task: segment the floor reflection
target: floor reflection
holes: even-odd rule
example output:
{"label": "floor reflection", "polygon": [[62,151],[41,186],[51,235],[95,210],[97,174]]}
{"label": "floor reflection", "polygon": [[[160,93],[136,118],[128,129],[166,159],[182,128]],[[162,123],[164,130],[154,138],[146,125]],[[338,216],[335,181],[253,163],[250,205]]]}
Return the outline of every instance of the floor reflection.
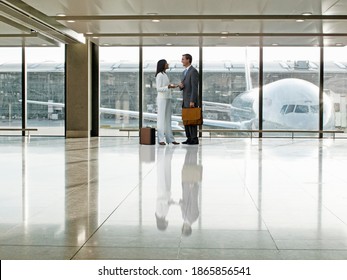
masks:
{"label": "floor reflection", "polygon": [[157,172],[157,195],[155,216],[156,218],[156,223],[158,230],[163,231],[167,229],[169,222],[167,219],[167,216],[171,205],[175,204],[171,196],[171,162],[174,150],[173,148],[169,147],[168,148],[164,147],[159,147],[157,153],[158,153]]}
{"label": "floor reflection", "polygon": [[155,213],[157,229],[161,231],[165,231],[169,224],[167,217],[171,207],[179,207],[182,219],[182,234],[189,237],[192,233],[192,226],[198,219],[200,211],[199,196],[202,180],[202,165],[198,163],[198,157],[199,147],[193,146],[184,148],[185,152],[184,161],[179,175],[181,176],[181,193],[179,199],[173,199],[171,191],[172,187],[172,160],[174,153],[178,151],[175,147],[159,147],[157,151],[157,192],[156,209]]}
{"label": "floor reflection", "polygon": [[183,221],[182,232],[183,236],[190,236],[192,233],[192,224],[198,219],[200,211],[199,200],[199,194],[201,186],[202,181],[203,169],[201,164],[198,164],[198,152],[199,148],[196,146],[187,147],[184,163],[182,167],[182,198],[179,202],[181,208]]}
{"label": "floor reflection", "polygon": [[138,145],[138,138],[99,138],[81,139],[37,138],[33,137],[29,143],[7,138],[0,139],[1,166],[0,203],[0,259],[218,259],[347,259],[347,195],[345,169],[346,164],[347,140],[287,139],[203,139],[200,145],[192,146],[150,146]]}

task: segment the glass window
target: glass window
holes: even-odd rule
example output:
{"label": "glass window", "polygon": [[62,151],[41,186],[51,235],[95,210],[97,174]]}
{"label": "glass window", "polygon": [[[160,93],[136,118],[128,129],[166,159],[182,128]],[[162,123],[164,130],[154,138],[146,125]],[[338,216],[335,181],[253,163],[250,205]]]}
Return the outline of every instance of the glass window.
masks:
{"label": "glass window", "polygon": [[319,105],[314,105],[310,106],[310,110],[312,114],[313,113],[318,114],[319,112]]}
{"label": "glass window", "polygon": [[307,105],[297,105],[295,109],[295,113],[307,113],[309,112],[308,107]]}
{"label": "glass window", "polygon": [[295,105],[288,105],[286,112],[286,114],[294,112]]}
{"label": "glass window", "polygon": [[63,136],[65,133],[65,112],[64,108],[65,104],[65,68],[64,64],[65,60],[65,51],[64,47],[39,47],[35,48],[26,48],[27,76],[27,127],[39,128],[36,134],[43,135],[48,135]]}
{"label": "glass window", "polygon": [[[263,129],[288,129],[317,130],[319,126],[319,118],[318,114],[308,114],[310,108],[319,106],[319,71],[320,51],[319,47],[264,47],[263,52],[264,69],[263,92]],[[286,105],[288,104],[285,115],[283,112]],[[271,103],[264,101],[271,98]]]}
{"label": "glass window", "polygon": [[[155,74],[158,60],[165,59],[168,63],[170,67],[166,70],[170,83],[177,84],[180,82],[181,76],[184,70],[184,68],[181,62],[182,55],[188,53],[192,55],[192,65],[199,71],[199,49],[195,47],[144,47],[143,51],[144,69],[144,85],[143,108],[144,119],[143,121],[144,125],[156,126],[157,108],[157,98],[156,79]],[[184,127],[181,120],[182,94],[178,87],[171,90],[172,120],[172,129],[177,130],[182,130],[183,132]]]}
{"label": "glass window", "polygon": [[[324,93],[325,93],[323,102],[324,102],[323,118],[324,122],[324,129],[340,129],[347,133],[347,70],[347,47],[326,47],[324,50]],[[336,137],[346,137],[342,134],[336,134]]]}
{"label": "glass window", "polygon": [[[22,82],[21,75],[22,63],[21,65],[22,57],[22,48],[1,48],[0,57],[0,127],[22,127],[22,105],[21,101],[22,97]],[[16,133],[12,132],[4,131],[0,131],[0,134],[4,135],[11,134],[21,134],[21,132]]]}
{"label": "glass window", "polygon": [[122,128],[139,129],[139,47],[100,47],[100,55],[99,59],[100,69],[100,136],[120,136],[127,134],[118,130]]}
{"label": "glass window", "polygon": [[285,113],[287,106],[288,105],[283,105],[283,107],[281,109],[280,113],[283,114]]}
{"label": "glass window", "polygon": [[253,128],[257,127],[258,121],[258,113],[257,106],[258,102],[259,60],[259,48],[237,47],[205,47],[203,50],[203,95],[204,127],[217,128],[232,128],[236,129]]}

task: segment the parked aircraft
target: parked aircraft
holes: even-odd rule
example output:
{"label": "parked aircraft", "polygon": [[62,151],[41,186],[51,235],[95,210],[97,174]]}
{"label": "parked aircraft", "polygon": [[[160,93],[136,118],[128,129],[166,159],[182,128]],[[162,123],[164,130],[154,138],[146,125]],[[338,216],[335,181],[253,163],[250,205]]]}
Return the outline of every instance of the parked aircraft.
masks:
{"label": "parked aircraft", "polygon": [[[263,86],[263,129],[298,129],[311,130],[318,129],[319,109],[319,88],[315,85],[307,81],[299,79],[287,78]],[[259,112],[258,88],[254,88],[237,96],[231,104],[203,101],[203,110],[208,110],[212,108],[216,110],[230,111],[230,116],[232,121],[214,120],[204,118],[204,125],[215,127],[239,129],[258,128]],[[324,125],[325,130],[334,128],[334,112],[332,103],[328,95],[324,92],[323,97]],[[139,118],[139,112],[128,110],[100,107],[100,113],[123,115],[135,117]],[[27,103],[51,106],[54,108],[61,108],[66,106],[62,103],[48,102],[28,100]],[[172,123],[173,129],[183,129],[179,124],[181,121],[181,116],[172,116]],[[153,113],[143,112],[143,117],[146,119],[156,121],[157,114]]]}
{"label": "parked aircraft", "polygon": [[[311,130],[318,129],[319,115],[319,87],[307,81],[299,79],[288,78],[273,82],[263,86],[263,129],[296,129]],[[257,88],[241,94],[234,99],[231,115],[240,121],[242,127],[247,128],[258,128],[259,107],[258,90]],[[329,96],[323,92],[323,125],[325,129],[330,129],[334,128],[334,111],[332,102]]]}

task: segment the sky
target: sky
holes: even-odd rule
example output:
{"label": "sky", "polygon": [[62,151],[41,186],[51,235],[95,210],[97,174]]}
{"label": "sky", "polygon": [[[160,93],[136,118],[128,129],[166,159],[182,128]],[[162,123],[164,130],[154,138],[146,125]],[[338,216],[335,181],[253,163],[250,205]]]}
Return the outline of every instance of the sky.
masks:
{"label": "sky", "polygon": [[[264,49],[264,61],[273,61],[280,60],[285,61],[304,60],[319,61],[319,48],[315,47],[269,47]],[[170,61],[180,61],[183,53],[190,53],[193,57],[193,61],[198,59],[198,47],[145,47],[143,51],[144,60],[151,60],[156,61],[162,59],[166,59],[170,64]],[[226,47],[205,47],[203,51],[204,60],[215,61],[226,61],[224,60],[244,61],[246,53],[244,47],[237,48],[237,47],[230,48]],[[138,61],[139,53],[138,48],[120,47],[101,47],[100,54],[100,61],[109,62],[124,60],[131,61]],[[27,48],[26,56],[29,62],[34,63],[46,61],[64,62],[64,47],[59,48],[45,47],[39,48]],[[21,62],[21,48],[1,48],[0,57],[0,63],[9,62]],[[347,47],[332,47],[330,48],[325,48],[325,54],[326,60],[341,61],[347,61]],[[255,47],[251,47],[247,49],[247,56],[249,60],[258,60],[259,50]]]}
{"label": "sky", "polygon": [[[319,61],[320,49],[317,47],[268,47],[264,49],[264,61],[289,61],[302,60]],[[256,47],[243,48],[245,47],[235,47],[231,48],[225,47],[204,47],[203,52],[204,60],[215,61],[226,61],[224,60],[244,61],[245,59],[247,48],[247,56],[249,60],[258,60],[259,54],[259,49]],[[146,47],[143,52],[144,60],[152,60],[156,61],[161,59],[165,59],[169,62],[172,60],[181,60],[181,55],[185,53],[190,53],[193,57],[193,61],[198,58],[198,47],[192,47],[188,48],[180,47]],[[115,61],[124,60],[137,61],[139,56],[137,48],[130,49],[128,48],[120,48],[118,53],[115,48],[103,47],[100,52],[100,61]],[[325,48],[325,56],[327,60],[340,61],[347,61],[347,47],[335,47],[333,48]]]}

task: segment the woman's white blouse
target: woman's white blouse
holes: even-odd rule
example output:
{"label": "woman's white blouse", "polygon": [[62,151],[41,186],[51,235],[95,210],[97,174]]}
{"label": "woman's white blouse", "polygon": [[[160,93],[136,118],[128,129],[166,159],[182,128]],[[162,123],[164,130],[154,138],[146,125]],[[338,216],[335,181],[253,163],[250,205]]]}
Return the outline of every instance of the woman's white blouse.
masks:
{"label": "woman's white blouse", "polygon": [[156,77],[156,86],[158,94],[158,98],[171,98],[171,89],[168,88],[169,82],[170,84],[169,79],[166,73],[158,73]]}

